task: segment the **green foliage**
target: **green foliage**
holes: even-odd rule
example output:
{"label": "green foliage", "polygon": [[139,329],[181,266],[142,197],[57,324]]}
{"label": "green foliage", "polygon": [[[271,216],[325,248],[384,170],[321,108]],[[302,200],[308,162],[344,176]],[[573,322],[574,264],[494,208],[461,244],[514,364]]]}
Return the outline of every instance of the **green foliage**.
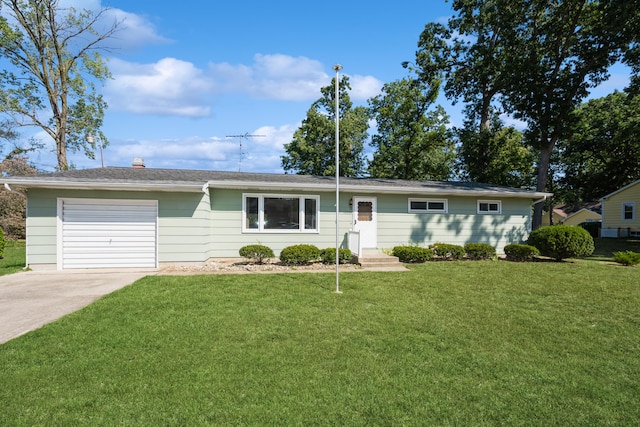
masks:
{"label": "green foliage", "polygon": [[[335,79],[334,77],[332,85],[321,88],[322,97],[313,103],[301,125],[294,133],[292,142],[285,144],[286,155],[281,157],[281,162],[285,171],[300,174],[323,176],[335,176]],[[354,177],[361,176],[364,171],[364,141],[368,138],[369,117],[368,110],[364,106],[353,107],[347,91],[351,89],[348,76],[343,76],[339,85],[340,143],[340,176]]]}
{"label": "green foliage", "polygon": [[449,119],[444,109],[440,105],[430,109],[438,94],[439,82],[435,81],[428,84],[416,79],[406,78],[383,85],[382,94],[369,100],[369,108],[377,126],[377,133],[371,137],[371,145],[374,149],[373,158],[369,165],[369,173],[371,177],[423,180],[448,180],[452,175],[455,152],[447,127]]}
{"label": "green foliage", "polygon": [[640,253],[635,252],[631,251],[621,251],[614,253],[614,261],[621,264],[628,266],[634,266],[640,263]]}
{"label": "green foliage", "polygon": [[395,246],[392,250],[392,255],[398,257],[400,262],[407,263],[420,263],[428,261],[432,259],[435,253],[430,249],[413,245],[406,245],[404,246]]}
{"label": "green foliage", "polygon": [[285,247],[281,250],[279,258],[282,263],[286,265],[305,265],[310,263],[319,259],[320,255],[320,251],[316,246],[307,244],[302,244]]}
{"label": "green foliage", "polygon": [[248,245],[243,247],[239,249],[239,255],[245,258],[252,260],[258,264],[262,264],[275,256],[273,250],[266,246],[257,244],[255,245]]}
{"label": "green foliage", "polygon": [[4,233],[1,227],[0,228],[0,259],[4,258],[4,251],[6,243]]}
{"label": "green foliage", "polygon": [[[2,110],[17,125],[38,127],[55,142],[59,170],[68,170],[67,151],[83,151],[89,158],[94,158],[97,145],[104,146],[108,143],[101,130],[106,103],[96,87],[111,77],[105,61],[98,52],[103,41],[111,37],[117,29],[119,22],[102,27],[107,9],[96,11],[62,7],[58,1],[28,1],[2,1],[3,18],[0,27],[0,55],[13,65],[0,72],[0,97],[3,101]],[[94,142],[87,142],[86,134],[94,135]]]}
{"label": "green foliage", "polygon": [[541,254],[540,252],[536,247],[524,244],[509,244],[504,247],[504,251],[507,259],[513,261],[528,261]]}
{"label": "green foliage", "polygon": [[[320,251],[320,257],[321,261],[325,264],[335,264],[336,254],[336,248],[325,248]],[[338,252],[339,264],[351,263],[352,255],[351,250],[343,248],[339,248]]]}
{"label": "green foliage", "polygon": [[475,260],[490,260],[495,259],[497,255],[496,248],[490,244],[482,243],[468,243],[464,245],[464,249],[468,258]]}
{"label": "green foliage", "polygon": [[429,247],[434,251],[435,255],[441,259],[452,260],[459,260],[464,258],[466,252],[463,246],[451,244],[441,243],[435,243]]}
{"label": "green foliage", "polygon": [[640,178],[640,140],[637,136],[640,132],[640,96],[632,97],[623,92],[615,92],[604,97],[590,100],[574,110],[575,123],[570,132],[571,137],[562,139],[559,143],[560,168],[562,173],[558,183],[561,191],[567,200],[592,201],[612,192]]}
{"label": "green foliage", "polygon": [[541,254],[552,258],[557,261],[568,258],[590,256],[594,250],[594,241],[589,232],[582,228],[577,226],[557,225],[540,227],[532,231],[527,243],[538,248]]}
{"label": "green foliage", "polygon": [[505,127],[498,115],[494,113],[491,128],[478,132],[477,125],[470,120],[465,121],[465,127],[457,131],[460,142],[459,155],[460,172],[462,177],[471,181],[520,188],[529,186],[533,183],[534,163],[534,152],[528,145],[522,133],[512,127]]}

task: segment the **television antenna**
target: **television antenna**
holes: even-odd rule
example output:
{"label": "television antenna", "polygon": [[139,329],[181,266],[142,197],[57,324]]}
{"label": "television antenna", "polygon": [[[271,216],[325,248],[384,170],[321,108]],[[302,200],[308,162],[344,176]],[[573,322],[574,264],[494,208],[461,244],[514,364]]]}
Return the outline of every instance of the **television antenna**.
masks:
{"label": "television antenna", "polygon": [[245,134],[232,135],[228,135],[225,137],[230,138],[239,138],[239,153],[238,168],[238,172],[242,171],[241,170],[241,165],[243,156],[242,145],[242,141],[243,139],[247,139],[255,137],[266,137],[266,135],[249,134],[247,131]]}

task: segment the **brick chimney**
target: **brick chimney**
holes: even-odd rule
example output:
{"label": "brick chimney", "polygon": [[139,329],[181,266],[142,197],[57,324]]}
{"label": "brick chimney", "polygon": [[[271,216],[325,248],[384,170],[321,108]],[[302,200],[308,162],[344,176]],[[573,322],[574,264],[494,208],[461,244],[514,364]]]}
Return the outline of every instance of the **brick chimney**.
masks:
{"label": "brick chimney", "polygon": [[133,159],[132,164],[132,168],[145,168],[144,159],[139,157],[137,157]]}

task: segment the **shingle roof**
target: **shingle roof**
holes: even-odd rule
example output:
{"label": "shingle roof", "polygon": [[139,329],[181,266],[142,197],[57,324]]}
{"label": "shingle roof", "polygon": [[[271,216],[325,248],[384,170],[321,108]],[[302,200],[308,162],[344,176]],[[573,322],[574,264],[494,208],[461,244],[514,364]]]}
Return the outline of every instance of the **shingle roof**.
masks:
{"label": "shingle roof", "polygon": [[[49,173],[26,177],[5,177],[0,180],[11,185],[18,185],[30,188],[70,188],[113,189],[117,188],[172,191],[197,191],[206,187],[217,188],[277,189],[306,190],[304,189],[329,190],[335,187],[335,178],[318,176],[238,172],[120,167],[108,167],[106,168],[83,169]],[[371,193],[379,192],[392,193],[456,194],[467,193],[511,197],[521,197],[542,198],[550,194],[528,190],[465,182],[403,180],[376,178],[341,178],[339,183],[342,188]]]}

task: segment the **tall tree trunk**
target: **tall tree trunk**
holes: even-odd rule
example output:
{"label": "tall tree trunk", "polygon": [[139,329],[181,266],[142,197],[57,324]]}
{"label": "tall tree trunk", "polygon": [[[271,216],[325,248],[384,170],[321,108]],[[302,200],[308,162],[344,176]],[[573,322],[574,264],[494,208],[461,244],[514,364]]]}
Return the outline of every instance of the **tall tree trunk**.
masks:
{"label": "tall tree trunk", "polygon": [[[539,158],[537,178],[536,191],[541,192],[545,192],[546,190],[551,157],[552,152],[558,137],[553,135],[550,139],[543,138],[541,141],[540,158]],[[538,203],[534,206],[534,210],[532,222],[532,230],[540,227],[542,223],[543,203]]]}

